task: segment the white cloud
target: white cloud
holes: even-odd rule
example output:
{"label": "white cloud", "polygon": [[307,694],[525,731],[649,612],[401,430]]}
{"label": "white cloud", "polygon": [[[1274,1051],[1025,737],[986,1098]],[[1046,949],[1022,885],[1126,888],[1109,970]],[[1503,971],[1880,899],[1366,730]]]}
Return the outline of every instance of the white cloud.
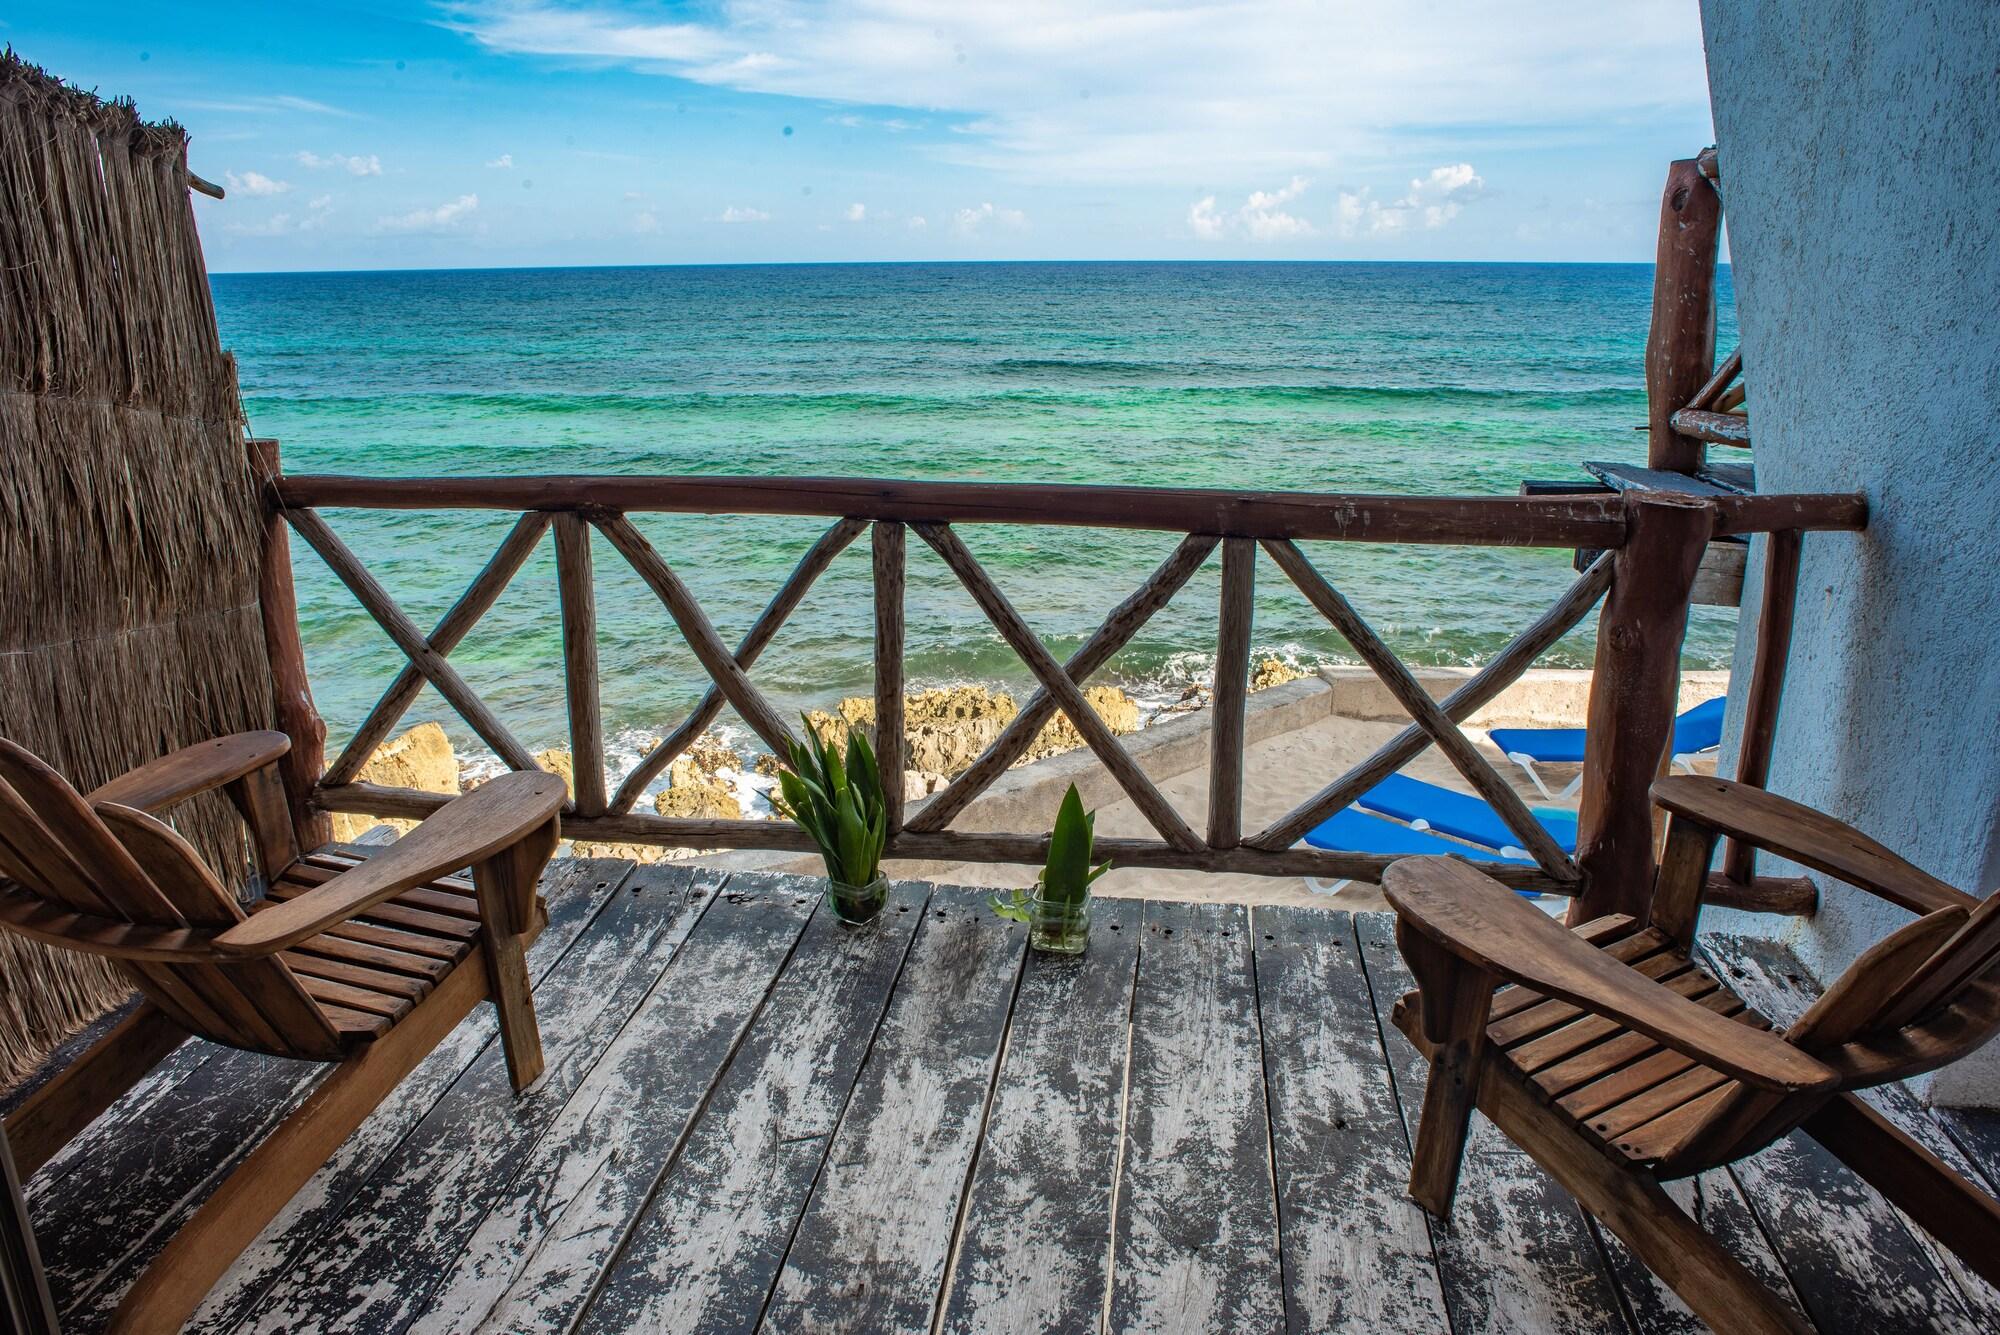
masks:
{"label": "white cloud", "polygon": [[1309,184],[1306,178],[1295,175],[1287,184],[1273,191],[1253,191],[1239,207],[1226,214],[1220,211],[1214,195],[1205,196],[1190,206],[1187,223],[1194,236],[1204,241],[1219,241],[1231,236],[1239,236],[1262,242],[1279,242],[1313,235],[1315,230],[1310,223],[1286,209],[1305,193]]}
{"label": "white cloud", "polygon": [[650,234],[658,231],[660,226],[656,215],[649,210],[643,210],[634,215],[631,225],[631,230],[637,234]]}
{"label": "white cloud", "polygon": [[1336,212],[1336,225],[1342,237],[1397,235],[1417,224],[1431,231],[1442,227],[1460,214],[1465,203],[1479,196],[1485,183],[1468,162],[1436,167],[1427,176],[1412,179],[1407,194],[1386,203],[1375,197],[1371,188],[1340,194]]}
{"label": "white cloud", "polygon": [[511,169],[514,165],[511,153],[504,153],[497,157],[486,162],[486,167],[494,169]]}
{"label": "white cloud", "polygon": [[418,209],[405,214],[380,218],[376,225],[379,231],[408,233],[444,231],[450,230],[480,207],[477,194],[468,194],[430,209]]}
{"label": "white cloud", "polygon": [[953,229],[962,236],[976,235],[990,224],[1017,231],[1026,228],[1028,221],[1026,214],[1018,209],[997,207],[990,202],[984,202],[977,206],[958,209],[953,216]]}
{"label": "white cloud", "polygon": [[321,102],[291,95],[243,96],[233,100],[190,100],[183,104],[195,109],[237,114],[267,115],[275,111],[292,111],[348,118],[357,118],[353,112]]}
{"label": "white cloud", "polygon": [[852,223],[860,223],[866,220],[868,214],[865,204],[858,202],[849,205],[844,215],[847,222]]}
{"label": "white cloud", "polygon": [[322,211],[330,208],[334,201],[334,196],[330,194],[324,194],[314,198],[308,202],[308,208],[317,211]]}
{"label": "white cloud", "polygon": [[308,212],[302,215],[282,211],[260,222],[231,222],[225,225],[227,231],[237,235],[256,237],[271,237],[317,230],[324,225],[333,202],[332,195],[324,195],[310,200],[307,206]]}
{"label": "white cloud", "polygon": [[726,224],[744,224],[769,222],[771,215],[767,212],[753,208],[731,206],[725,208],[719,217],[719,221]]}
{"label": "white cloud", "polygon": [[274,179],[255,171],[246,171],[240,175],[234,172],[225,172],[225,183],[228,191],[247,197],[268,197],[283,194],[292,189],[291,183]]}
{"label": "white cloud", "polygon": [[927,229],[928,225],[927,217],[921,215],[914,215],[908,219],[907,226],[911,231],[919,231]]}
{"label": "white cloud", "polygon": [[930,151],[946,160],[1051,179],[1180,183],[1199,178],[1246,189],[1258,180],[1377,170],[1479,127],[1489,142],[1551,127],[1673,115],[1707,124],[1706,81],[1697,8],[1651,0],[1548,0],[1533,6],[1501,6],[1486,0],[1437,0],[1423,5],[1327,4],[1322,0],[1264,0],[1166,5],[1154,0],[1014,0],[1006,5],[969,5],[960,0],[771,0],[698,7],[688,20],[663,19],[646,0],[450,0],[446,22],[496,51],[616,61],[649,72],[747,91],[832,101],[837,124],[869,124],[864,108],[917,108],[959,132]]}
{"label": "white cloud", "polygon": [[312,170],[324,170],[341,169],[356,177],[379,176],[383,173],[378,155],[351,155],[336,153],[322,156],[309,151],[299,151],[294,158],[303,166]]}

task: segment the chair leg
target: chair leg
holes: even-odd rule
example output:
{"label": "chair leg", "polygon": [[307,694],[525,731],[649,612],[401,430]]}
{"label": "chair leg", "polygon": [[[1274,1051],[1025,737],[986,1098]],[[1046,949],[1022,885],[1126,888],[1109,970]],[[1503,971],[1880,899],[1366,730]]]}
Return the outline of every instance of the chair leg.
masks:
{"label": "chair leg", "polygon": [[544,1059],[524,951],[535,925],[535,892],[540,875],[559,839],[554,822],[472,869],[480,906],[483,942],[490,993],[496,1009],[511,1083],[517,1095],[542,1075]]}
{"label": "chair leg", "polygon": [[1498,1070],[1489,1072],[1481,1084],[1479,1104],[1505,1135],[1527,1152],[1683,1300],[1694,1313],[1716,1331],[1754,1335],[1812,1335],[1813,1327],[1767,1288],[1673,1201],[1648,1172],[1615,1163],[1558,1113],[1541,1104],[1516,1081]]}
{"label": "chair leg", "polygon": [[1507,757],[1521,768],[1544,799],[1551,801],[1557,800],[1556,795],[1552,793],[1539,773],[1533,758],[1523,753],[1509,753]]}
{"label": "chair leg", "polygon": [[1487,1021],[1496,980],[1434,944],[1399,919],[1397,932],[1398,946],[1418,982],[1422,1031],[1431,1045],[1430,1066],[1413,1155],[1409,1194],[1434,1217],[1447,1218],[1457,1185],[1483,1063]]}
{"label": "chair leg", "polygon": [[469,957],[393,1029],[334,1068],[299,1108],[253,1150],[172,1239],[125,1296],[108,1329],[115,1332],[178,1331],[218,1280],[336,1149],[485,994],[483,962]]}

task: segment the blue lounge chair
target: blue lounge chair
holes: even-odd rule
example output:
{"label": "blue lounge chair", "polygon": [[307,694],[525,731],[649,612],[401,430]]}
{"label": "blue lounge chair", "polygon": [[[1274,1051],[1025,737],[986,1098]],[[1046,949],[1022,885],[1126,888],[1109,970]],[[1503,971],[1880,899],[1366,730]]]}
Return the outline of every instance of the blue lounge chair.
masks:
{"label": "blue lounge chair", "polygon": [[[1573,796],[1582,782],[1580,774],[1558,794],[1551,792],[1536,768],[1537,763],[1582,764],[1585,754],[1586,730],[1578,728],[1521,729],[1490,729],[1489,738],[1511,761],[1520,765],[1543,796],[1552,800]],[[1717,697],[1691,708],[1676,719],[1672,742],[1672,759],[1683,771],[1692,773],[1694,758],[1719,748],[1726,702],[1725,697]]]}
{"label": "blue lounge chair", "polygon": [[[1511,855],[1513,860],[1528,860],[1517,835],[1483,799],[1399,774],[1386,778],[1357,800],[1358,807],[1402,821],[1419,831],[1431,830]],[[1537,812],[1537,819],[1566,854],[1575,852],[1578,822],[1572,813]]]}
{"label": "blue lounge chair", "polygon": [[[1528,862],[1528,858],[1488,852],[1362,810],[1359,806],[1348,806],[1303,835],[1304,843],[1323,850],[1379,854],[1390,856],[1451,855],[1482,860]],[[1322,879],[1307,877],[1308,888],[1320,893],[1336,893],[1350,883],[1346,879],[1329,884]]]}

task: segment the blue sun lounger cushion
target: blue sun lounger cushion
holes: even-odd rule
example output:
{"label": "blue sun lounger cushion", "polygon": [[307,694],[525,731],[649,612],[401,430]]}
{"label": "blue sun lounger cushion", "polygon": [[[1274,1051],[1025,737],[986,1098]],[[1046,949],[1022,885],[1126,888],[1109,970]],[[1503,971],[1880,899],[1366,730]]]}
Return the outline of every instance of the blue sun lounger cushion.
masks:
{"label": "blue sun lounger cushion", "polygon": [[[1490,729],[1488,736],[1496,747],[1511,760],[1521,766],[1545,797],[1554,798],[1534,766],[1538,763],[1581,764],[1585,757],[1586,731],[1580,728],[1504,729]],[[1693,707],[1676,718],[1671,748],[1673,760],[1691,773],[1691,760],[1697,755],[1719,747],[1727,699],[1718,696]],[[1580,776],[1559,794],[1565,797],[1574,792],[1580,783]]]}
{"label": "blue sun lounger cushion", "polygon": [[[1520,839],[1485,800],[1397,773],[1382,781],[1358,799],[1357,805],[1369,811],[1496,850],[1519,848]],[[1566,854],[1575,852],[1577,834],[1576,817],[1567,814],[1537,813],[1537,819]]]}
{"label": "blue sun lounger cushion", "polygon": [[[1304,834],[1303,842],[1324,850],[1398,856],[1449,855],[1480,861],[1530,863],[1525,857],[1472,847],[1371,814],[1351,805]],[[1345,880],[1330,883],[1308,876],[1307,887],[1322,893],[1336,893],[1349,882]],[[1523,896],[1535,898],[1533,891],[1520,891]]]}

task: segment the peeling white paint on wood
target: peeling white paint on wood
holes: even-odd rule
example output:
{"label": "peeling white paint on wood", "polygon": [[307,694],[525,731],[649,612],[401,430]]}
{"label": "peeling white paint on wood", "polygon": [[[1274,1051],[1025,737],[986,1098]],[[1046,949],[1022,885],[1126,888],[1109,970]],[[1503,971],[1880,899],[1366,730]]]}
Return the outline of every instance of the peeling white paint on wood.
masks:
{"label": "peeling white paint on wood", "polygon": [[1127,1143],[1121,1170],[1110,1328],[1115,1331],[1209,1331],[1224,1335],[1284,1330],[1285,1320],[1263,1072],[1258,1042],[1246,912],[1241,906],[1148,903],[1145,907],[1139,979],[1134,999]]}
{"label": "peeling white paint on wood", "polygon": [[1349,915],[1313,909],[1257,908],[1251,922],[1263,1057],[1269,1089],[1289,1327],[1297,1335],[1308,1332],[1444,1331],[1450,1327],[1425,1214],[1406,1194],[1410,1155],[1395,1091],[1390,1080]]}

